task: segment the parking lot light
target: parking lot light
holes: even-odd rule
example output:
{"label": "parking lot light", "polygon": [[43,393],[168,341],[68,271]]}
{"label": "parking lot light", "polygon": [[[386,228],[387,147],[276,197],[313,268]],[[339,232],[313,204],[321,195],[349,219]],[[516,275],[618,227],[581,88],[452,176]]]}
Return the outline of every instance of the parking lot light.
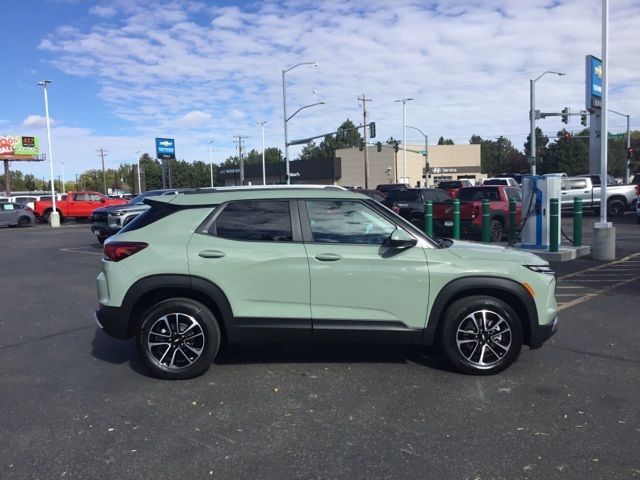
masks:
{"label": "parking lot light", "polygon": [[52,212],[50,215],[50,226],[55,228],[60,226],[60,219],[59,214],[56,208],[56,201],[54,183],[53,166],[52,145],[51,140],[50,121],[48,103],[47,85],[52,82],[49,80],[42,80],[36,84],[42,86],[44,91],[45,113],[47,133],[49,158],[50,180],[51,185],[52,207]]}

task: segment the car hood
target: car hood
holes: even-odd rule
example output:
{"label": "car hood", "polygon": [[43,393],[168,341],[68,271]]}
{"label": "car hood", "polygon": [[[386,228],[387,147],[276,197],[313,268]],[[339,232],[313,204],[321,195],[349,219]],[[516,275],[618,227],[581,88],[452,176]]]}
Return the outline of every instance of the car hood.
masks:
{"label": "car hood", "polygon": [[464,259],[492,261],[508,261],[517,262],[526,265],[546,265],[548,262],[533,253],[527,252],[514,248],[505,246],[484,244],[475,242],[459,241],[453,241],[453,244],[447,249],[453,254]]}
{"label": "car hood", "polygon": [[98,208],[93,211],[95,213],[110,213],[116,211],[124,211],[128,212],[143,211],[149,208],[149,206],[145,204],[138,204],[134,205],[126,204],[120,204],[116,205],[112,205]]}

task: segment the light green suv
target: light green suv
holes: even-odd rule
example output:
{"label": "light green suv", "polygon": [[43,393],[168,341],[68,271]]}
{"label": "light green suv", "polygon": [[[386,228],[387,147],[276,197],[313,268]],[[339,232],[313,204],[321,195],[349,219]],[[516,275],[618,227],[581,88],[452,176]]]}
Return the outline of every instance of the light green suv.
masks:
{"label": "light green suv", "polygon": [[523,344],[537,349],[557,328],[557,307],[554,295],[556,279],[548,264],[537,256],[513,249],[468,242],[432,239],[400,217],[366,196],[336,188],[228,188],[226,189],[145,200],[152,206],[105,243],[101,272],[97,279],[99,302],[96,319],[100,327],[116,338],[136,337],[141,358],[155,376],[172,379],[195,377],[208,370],[222,343],[380,342],[425,346],[439,343],[449,360],[462,373],[487,374],[503,370],[517,358]]}

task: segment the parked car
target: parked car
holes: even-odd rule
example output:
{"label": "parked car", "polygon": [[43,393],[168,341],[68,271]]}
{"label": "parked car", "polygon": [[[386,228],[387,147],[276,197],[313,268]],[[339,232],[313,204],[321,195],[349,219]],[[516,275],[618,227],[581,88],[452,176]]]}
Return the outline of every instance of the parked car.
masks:
{"label": "parked car", "polygon": [[425,202],[429,200],[433,202],[434,217],[438,215],[441,210],[445,208],[445,205],[450,205],[452,198],[448,193],[440,189],[416,188],[402,190],[398,189],[392,190],[388,195],[383,203],[386,207],[391,209],[410,222],[420,228],[424,228],[424,209]]}
{"label": "parked car", "polygon": [[640,184],[636,184],[638,185],[635,185],[636,195],[636,199],[635,206],[637,223],[640,224]]}
{"label": "parked car", "polygon": [[[591,179],[591,182],[593,186],[600,186],[601,184],[601,178],[599,174],[582,174],[576,176],[581,177],[587,177]],[[607,175],[607,185],[610,186],[620,185],[621,183],[616,180],[612,175]]]}
{"label": "parked car", "polygon": [[10,198],[11,202],[17,203],[28,206],[29,208],[33,210],[35,205],[36,201],[40,200],[40,196],[34,195],[17,195]]}
{"label": "parked car", "polygon": [[129,223],[141,213],[148,209],[150,206],[144,203],[144,199],[149,197],[165,195],[176,195],[188,189],[160,189],[145,192],[133,198],[128,203],[109,206],[95,209],[90,218],[92,232],[95,234],[99,242],[102,243],[109,237],[117,233],[121,228]]}
{"label": "parked car", "polygon": [[529,174],[509,173],[503,173],[498,176],[498,178],[513,178],[516,182],[517,184],[521,186],[523,181],[523,177],[528,175]]}
{"label": "parked car", "polygon": [[445,191],[453,198],[457,198],[460,188],[473,186],[469,180],[445,180],[447,181],[442,181],[438,183],[438,188]]}
{"label": "parked car", "polygon": [[640,184],[640,173],[636,173],[632,178],[630,182],[630,184],[636,185]]}
{"label": "parked car", "polygon": [[516,360],[523,344],[537,349],[557,329],[556,279],[547,262],[533,254],[507,248],[457,241],[434,241],[398,215],[375,202],[346,190],[296,189],[240,189],[145,199],[150,207],[103,245],[102,269],[97,279],[99,305],[95,318],[106,333],[118,338],[134,337],[144,364],[155,376],[178,380],[200,375],[210,367],[222,344],[265,342],[271,343],[378,342],[418,345],[440,344],[451,363],[461,372],[483,375],[500,372]]}
{"label": "parked car", "polygon": [[501,185],[504,186],[519,187],[518,182],[514,178],[508,177],[494,177],[492,178],[488,178],[482,181],[482,185],[485,186]]}
{"label": "parked car", "polygon": [[0,203],[0,226],[9,226],[13,227],[17,226],[22,227],[27,227],[35,223],[35,217],[32,210],[28,206],[17,203],[8,202],[6,203]]}
{"label": "parked car", "polygon": [[386,197],[382,193],[376,190],[369,189],[365,189],[358,187],[347,187],[347,190],[365,195],[371,198],[376,201],[382,203]]}
{"label": "parked car", "polygon": [[[102,206],[115,205],[121,205],[127,203],[127,200],[121,199],[112,199],[98,192],[86,191],[79,191],[75,192],[69,192],[56,202],[56,209],[60,216],[60,222],[63,222],[66,217],[74,217],[77,219],[88,219],[94,210]],[[35,201],[34,211],[37,218],[49,224],[49,217],[52,211],[52,202],[50,196],[46,200],[43,196],[39,201]]]}
{"label": "parked car", "polygon": [[[516,198],[516,222],[520,221],[522,213],[522,204],[521,192],[519,188],[501,185],[489,186],[483,185],[463,188],[459,191],[460,209],[460,234],[466,238],[475,238],[481,236],[482,224],[482,200],[489,200],[490,212],[490,241],[494,242],[501,241],[506,235],[510,226],[509,213],[509,199]],[[451,205],[434,215],[434,229],[437,234],[444,236],[451,236],[453,227],[453,210]]]}
{"label": "parked car", "polygon": [[381,184],[377,185],[376,190],[383,194],[386,197],[390,191],[394,190],[395,189],[402,189],[411,188],[409,184],[403,183],[390,183],[388,184]]}
{"label": "parked car", "polygon": [[[573,208],[574,202],[574,198],[578,197],[582,199],[584,209],[592,209],[599,212],[600,206],[600,186],[593,186],[591,176],[578,176],[576,177],[566,177],[562,178],[561,191],[561,206],[564,210]],[[612,217],[617,217],[622,216],[632,203],[633,199],[636,198],[636,190],[634,185],[612,185],[607,187],[607,213]]]}

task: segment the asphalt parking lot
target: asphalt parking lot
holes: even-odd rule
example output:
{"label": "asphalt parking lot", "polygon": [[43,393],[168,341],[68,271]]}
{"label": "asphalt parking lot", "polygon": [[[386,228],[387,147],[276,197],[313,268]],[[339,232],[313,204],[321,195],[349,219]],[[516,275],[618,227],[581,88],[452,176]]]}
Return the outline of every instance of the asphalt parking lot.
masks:
{"label": "asphalt parking lot", "polygon": [[[149,378],[137,358],[133,342],[112,339],[96,328],[91,316],[96,304],[95,280],[99,267],[101,249],[87,224],[66,223],[60,228],[0,229],[0,264],[3,270],[0,309],[0,479],[105,478],[259,478],[264,479],[309,478],[603,479],[640,478],[640,329],[637,322],[640,305],[640,227],[630,213],[618,222],[618,261],[604,264],[587,258],[554,267],[559,273],[560,330],[540,351],[523,350],[519,361],[497,377],[471,377],[452,372],[436,350],[422,351],[381,347],[245,347],[224,352],[207,374],[195,379],[176,383]],[[585,241],[589,238],[590,225],[597,217],[585,217]]]}

